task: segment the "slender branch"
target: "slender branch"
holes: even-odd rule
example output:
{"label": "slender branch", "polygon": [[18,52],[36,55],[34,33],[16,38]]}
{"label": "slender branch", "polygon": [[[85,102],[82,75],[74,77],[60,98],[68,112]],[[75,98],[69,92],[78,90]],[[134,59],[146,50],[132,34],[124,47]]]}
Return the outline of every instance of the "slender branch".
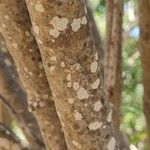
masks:
{"label": "slender branch", "polygon": [[8,128],[2,123],[0,121],[0,132],[6,136],[6,138],[7,136],[9,140],[10,138],[13,142],[18,143],[22,148],[23,146],[20,140],[15,134],[15,133]]}

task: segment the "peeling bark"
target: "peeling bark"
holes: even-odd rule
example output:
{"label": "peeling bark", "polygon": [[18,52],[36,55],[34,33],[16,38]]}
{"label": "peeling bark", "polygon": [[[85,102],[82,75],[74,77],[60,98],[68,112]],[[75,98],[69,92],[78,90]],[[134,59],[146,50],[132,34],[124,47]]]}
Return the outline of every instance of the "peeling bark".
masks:
{"label": "peeling bark", "polygon": [[99,60],[93,37],[92,37],[86,15],[85,5],[82,0],[68,0],[62,1],[58,0],[52,1],[54,0],[26,0],[30,15],[36,39],[38,43],[49,82],[55,102],[56,106],[63,129],[68,148],[70,150],[76,150],[80,149],[87,150],[112,150],[116,149],[116,142],[113,136],[111,114],[111,109],[108,104],[108,102],[105,98],[103,90],[103,79],[101,70],[102,65],[97,63]]}
{"label": "peeling bark", "polygon": [[120,127],[121,111],[120,111],[122,87],[122,28],[123,8],[123,0],[107,0],[106,3],[106,11],[107,15],[106,16],[107,20],[106,43],[106,51],[105,76],[105,83],[106,95],[113,105],[113,119],[116,136],[118,136],[120,131],[119,132]]}
{"label": "peeling bark", "polygon": [[[0,30],[6,42],[9,51],[16,65],[21,80],[28,97],[29,110],[34,114],[37,120],[39,125],[46,145],[48,150],[53,149],[61,149],[65,150],[66,147],[63,134],[61,130],[61,125],[58,118],[51,93],[48,84],[43,67],[40,54],[37,46],[33,36],[31,32],[31,25],[26,6],[24,1],[16,0],[0,0]],[[37,146],[39,145],[34,144],[32,149],[42,149]]]}
{"label": "peeling bark", "polygon": [[141,51],[141,57],[143,73],[143,77],[144,95],[144,103],[143,101],[144,107],[144,111],[146,119],[148,131],[149,137],[149,142],[148,142],[150,145],[150,51],[150,18],[149,20],[150,12],[150,1],[148,0],[140,0],[139,3],[139,21],[141,33],[140,37]]}

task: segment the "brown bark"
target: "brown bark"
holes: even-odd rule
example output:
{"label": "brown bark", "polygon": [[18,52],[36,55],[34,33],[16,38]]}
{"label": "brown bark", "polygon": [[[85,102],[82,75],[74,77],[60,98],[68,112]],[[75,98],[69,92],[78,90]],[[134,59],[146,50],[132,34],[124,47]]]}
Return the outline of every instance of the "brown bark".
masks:
{"label": "brown bark", "polygon": [[111,110],[106,99],[105,98],[103,90],[103,81],[101,69],[102,65],[98,64],[99,60],[97,54],[97,50],[94,43],[87,20],[85,8],[85,5],[82,0],[67,0],[63,1],[57,0],[53,1],[41,0],[37,2],[36,0],[26,0],[28,7],[36,39],[38,43],[42,56],[44,65],[54,98],[56,106],[63,128],[67,145],[69,150],[75,150],[79,149],[88,150],[103,150],[107,149],[112,150],[116,149],[116,143],[112,133]]}
{"label": "brown bark", "polygon": [[123,8],[123,0],[113,0],[109,1],[110,0],[106,1],[106,5],[107,11],[106,9],[107,15],[106,14],[107,22],[107,28],[106,35],[107,33],[106,42],[106,56],[105,79],[105,83],[106,95],[113,105],[113,117],[114,127],[116,135],[117,137],[119,134],[120,123],[121,115],[120,107],[121,103],[122,81],[122,28]]}
{"label": "brown bark", "polygon": [[[3,110],[3,121],[0,122],[3,122],[6,126],[10,127],[11,123],[14,119],[16,119],[24,134],[29,142],[33,144],[38,142],[40,144],[39,140],[42,140],[38,137],[40,137],[40,132],[34,118],[33,118],[32,114],[27,111],[27,105],[25,97],[25,95],[19,86],[16,81],[16,76],[12,67],[12,65],[8,58],[5,56],[4,52],[0,52],[0,98],[2,105],[3,105],[1,110]],[[38,136],[34,133],[34,132],[38,132]],[[2,99],[3,97],[3,101]]]}
{"label": "brown bark", "polygon": [[1,137],[0,135],[0,150],[21,150],[21,148],[19,144],[14,142],[14,141],[11,140],[5,137]]}
{"label": "brown bark", "polygon": [[[37,47],[35,40],[30,31],[31,27],[30,21],[25,3],[24,1],[16,0],[0,0],[0,31],[5,39],[8,49],[13,58],[15,63],[18,70],[19,75],[24,87],[25,91],[27,92],[28,98],[29,107],[30,111],[32,111],[36,118],[40,127],[47,149],[66,149],[64,138],[63,134],[61,130],[61,125],[58,118],[55,108],[54,103],[43,68],[40,54]],[[33,145],[34,149],[40,149],[34,145]]]}
{"label": "brown bark", "polygon": [[144,111],[146,119],[148,131],[149,137],[149,142],[147,143],[150,143],[150,110],[150,51],[149,53],[150,47],[150,18],[149,20],[150,12],[150,1],[148,0],[139,0],[139,16],[140,14],[139,20],[141,33],[140,37],[141,51],[141,57],[143,73],[143,77],[144,93]]}

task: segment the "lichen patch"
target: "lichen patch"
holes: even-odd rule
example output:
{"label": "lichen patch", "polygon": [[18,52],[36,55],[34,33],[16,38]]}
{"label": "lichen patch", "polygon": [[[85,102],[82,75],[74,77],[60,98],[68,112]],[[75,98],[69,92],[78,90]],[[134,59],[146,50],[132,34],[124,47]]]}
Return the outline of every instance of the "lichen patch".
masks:
{"label": "lichen patch", "polygon": [[61,63],[61,67],[64,68],[65,66],[65,62],[62,61]]}
{"label": "lichen patch", "polygon": [[92,85],[92,87],[91,85],[92,89],[97,89],[98,88],[100,83],[100,79],[96,79],[96,80]]}
{"label": "lichen patch", "polygon": [[108,149],[109,150],[115,150],[116,142],[115,138],[113,137],[112,137],[109,142],[107,147]]}
{"label": "lichen patch", "polygon": [[57,58],[54,56],[53,55],[50,59],[53,61],[57,61]]}
{"label": "lichen patch", "polygon": [[78,90],[79,88],[79,83],[78,82],[74,82],[73,84],[73,88],[74,90]]}
{"label": "lichen patch", "polygon": [[67,82],[67,87],[71,88],[72,84],[71,82]]}
{"label": "lichen patch", "polygon": [[44,12],[44,8],[42,4],[38,2],[35,6],[35,9],[39,12]]}
{"label": "lichen patch", "polygon": [[74,99],[73,98],[69,98],[68,101],[71,105],[72,104],[74,103]]}
{"label": "lichen patch", "polygon": [[80,113],[76,110],[75,109],[74,116],[75,120],[78,121],[82,119],[82,114]]}
{"label": "lichen patch", "polygon": [[49,32],[50,35],[56,38],[60,35],[60,32],[58,30],[54,29],[50,29]]}
{"label": "lichen patch", "polygon": [[102,104],[100,100],[98,101],[94,104],[94,111],[95,111],[97,112],[101,110],[102,106]]}
{"label": "lichen patch", "polygon": [[95,62],[92,62],[90,69],[91,69],[91,73],[95,73],[97,71],[98,65],[97,61],[93,61]]}
{"label": "lichen patch", "polygon": [[82,87],[80,87],[77,92],[77,97],[79,100],[88,99],[89,97],[89,93],[86,91],[88,90],[86,90]]}
{"label": "lichen patch", "polygon": [[50,23],[53,27],[53,29],[50,29],[49,34],[50,32],[50,35],[56,38],[60,35],[60,31],[64,31],[66,29],[69,22],[70,21],[66,18],[60,18],[57,16],[53,18]]}
{"label": "lichen patch", "polygon": [[66,81],[71,81],[71,74],[68,74],[66,78],[68,80]]}
{"label": "lichen patch", "polygon": [[98,53],[96,51],[95,56],[95,60],[98,60]]}
{"label": "lichen patch", "polygon": [[90,124],[88,125],[90,126],[88,126],[90,130],[96,130],[100,128],[101,128],[102,124],[101,122],[96,121]]}
{"label": "lichen patch", "polygon": [[73,31],[76,32],[80,29],[81,25],[86,25],[87,24],[87,20],[85,16],[81,18],[74,19],[71,25]]}
{"label": "lichen patch", "polygon": [[109,122],[113,121],[112,120],[112,109],[111,109],[108,115],[107,120]]}

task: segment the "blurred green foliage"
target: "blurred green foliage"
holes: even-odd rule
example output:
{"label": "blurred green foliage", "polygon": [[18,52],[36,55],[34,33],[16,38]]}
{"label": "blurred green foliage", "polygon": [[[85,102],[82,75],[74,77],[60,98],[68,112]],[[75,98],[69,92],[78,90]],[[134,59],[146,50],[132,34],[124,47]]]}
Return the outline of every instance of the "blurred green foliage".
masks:
{"label": "blurred green foliage", "polygon": [[[137,21],[138,23],[137,9],[137,5],[138,1],[136,0],[125,0],[124,8],[123,27],[123,39],[124,37],[122,49],[123,51],[122,55],[123,57],[123,65],[122,63],[123,70],[122,74],[123,78],[123,82],[122,103],[121,109],[122,111],[122,120],[121,129],[127,134],[130,143],[135,145],[139,150],[147,150],[145,142],[147,138],[147,134],[145,126],[145,121],[143,111],[143,102],[142,104],[143,91],[141,65],[139,47],[138,39],[139,37],[139,31]],[[90,4],[93,10],[94,15],[99,31],[100,29],[101,36],[104,41],[105,38],[106,32],[105,7],[105,0],[90,0]]]}

